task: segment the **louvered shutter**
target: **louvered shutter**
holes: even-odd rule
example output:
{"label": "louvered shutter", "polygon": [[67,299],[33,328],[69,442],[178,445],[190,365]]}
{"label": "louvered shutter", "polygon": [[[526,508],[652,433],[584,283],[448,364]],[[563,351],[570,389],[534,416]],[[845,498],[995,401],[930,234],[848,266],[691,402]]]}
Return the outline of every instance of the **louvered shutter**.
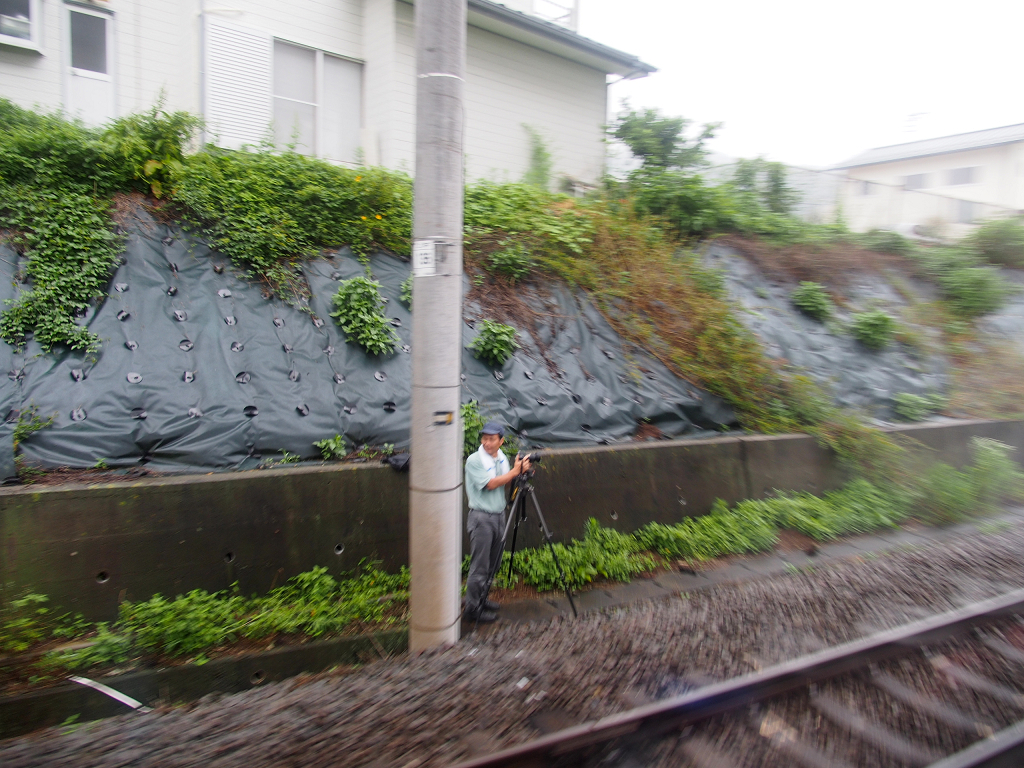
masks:
{"label": "louvered shutter", "polygon": [[258,144],[267,137],[272,118],[271,104],[272,38],[266,33],[225,22],[218,18],[207,16],[205,31],[204,115],[206,119],[208,140],[226,148],[238,148],[245,144]]}

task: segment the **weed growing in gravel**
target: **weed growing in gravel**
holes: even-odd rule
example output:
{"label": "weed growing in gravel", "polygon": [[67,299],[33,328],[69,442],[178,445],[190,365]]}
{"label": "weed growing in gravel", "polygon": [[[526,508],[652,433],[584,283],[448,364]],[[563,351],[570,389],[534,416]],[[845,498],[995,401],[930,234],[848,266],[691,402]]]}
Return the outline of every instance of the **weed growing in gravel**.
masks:
{"label": "weed growing in gravel", "polygon": [[326,460],[343,460],[348,453],[348,450],[345,439],[342,435],[338,434],[333,437],[314,442],[313,446],[321,450],[322,457]]}
{"label": "weed growing in gravel", "polygon": [[[644,551],[647,547],[637,537],[600,526],[596,519],[587,520],[583,541],[573,539],[567,543],[555,543],[554,548],[571,587],[584,586],[599,577],[628,582],[631,576],[653,570],[658,566],[655,559]],[[551,552],[547,547],[517,551],[513,565],[514,581],[518,576],[525,583],[543,591],[561,588],[558,570]],[[507,580],[509,555],[506,551],[496,584],[500,587],[512,586]]]}
{"label": "weed growing in gravel", "polygon": [[55,615],[47,606],[49,599],[44,595],[33,593],[26,593],[11,600],[0,608],[0,654],[13,654],[22,653],[34,645],[55,637],[67,638],[83,631],[86,626],[80,617],[69,614]]}
{"label": "weed growing in gravel", "polygon": [[728,508],[727,504],[719,498],[707,515],[688,518],[674,525],[651,523],[637,532],[637,538],[645,549],[656,551],[664,557],[697,559],[702,560],[728,554],[761,551],[771,548],[777,540],[777,530],[771,518],[761,514],[757,508],[748,508],[742,514]]}
{"label": "weed growing in gravel", "polygon": [[48,654],[44,663],[51,668],[77,669],[98,664],[120,663],[143,655],[194,656],[242,638],[259,639],[281,634],[317,637],[325,634],[342,632],[354,624],[387,624],[394,621],[387,615],[407,599],[409,572],[404,568],[396,575],[379,570],[376,563],[363,563],[358,573],[337,580],[322,566],[298,575],[265,596],[246,598],[235,592],[209,593],[203,590],[194,590],[171,600],[157,595],[143,602],[121,604],[118,621],[110,625],[97,625],[96,642],[87,648]]}

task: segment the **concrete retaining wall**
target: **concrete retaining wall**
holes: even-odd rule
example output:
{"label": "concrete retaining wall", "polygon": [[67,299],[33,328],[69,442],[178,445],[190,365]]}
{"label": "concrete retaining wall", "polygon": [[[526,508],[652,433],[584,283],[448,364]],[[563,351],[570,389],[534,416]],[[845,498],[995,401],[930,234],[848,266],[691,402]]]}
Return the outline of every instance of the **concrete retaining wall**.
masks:
{"label": "concrete retaining wall", "polygon": [[[111,485],[0,489],[0,600],[30,591],[49,595],[53,606],[82,613],[90,620],[112,620],[119,601],[145,599],[158,592],[170,596],[193,589],[222,590],[237,581],[243,594],[262,592],[317,564],[348,571],[366,557],[380,559],[391,570],[407,561],[407,476],[378,465],[307,467],[154,479]],[[581,536],[585,519],[595,517],[604,525],[630,532],[651,521],[669,523],[706,512],[717,497],[730,502],[767,495],[773,489],[823,491],[838,487],[846,478],[829,453],[806,435],[729,437],[549,451],[536,477],[537,499],[558,538]],[[992,437],[1024,450],[1024,422],[972,421],[908,427],[898,430],[935,449],[936,458],[959,465],[967,461],[970,436]],[[538,545],[537,532],[530,525],[526,544]]]}

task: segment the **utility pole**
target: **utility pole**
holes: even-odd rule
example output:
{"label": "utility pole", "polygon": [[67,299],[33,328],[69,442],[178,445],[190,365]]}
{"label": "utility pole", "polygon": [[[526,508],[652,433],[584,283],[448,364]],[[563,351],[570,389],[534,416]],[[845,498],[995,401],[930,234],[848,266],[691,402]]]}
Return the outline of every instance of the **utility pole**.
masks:
{"label": "utility pole", "polygon": [[410,651],[455,643],[459,637],[462,524],[462,431],[459,411],[461,390],[463,178],[463,98],[465,65],[467,0],[417,0],[415,7],[417,63],[416,151],[413,220],[413,267],[412,404],[410,492]]}

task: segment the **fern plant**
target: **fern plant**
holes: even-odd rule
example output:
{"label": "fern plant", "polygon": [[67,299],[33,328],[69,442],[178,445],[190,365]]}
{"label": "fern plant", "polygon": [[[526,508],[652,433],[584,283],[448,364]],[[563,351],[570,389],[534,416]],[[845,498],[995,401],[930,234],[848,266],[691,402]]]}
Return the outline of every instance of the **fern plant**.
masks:
{"label": "fern plant", "polygon": [[368,353],[375,355],[387,354],[393,351],[399,339],[383,313],[383,303],[380,293],[380,283],[361,276],[342,281],[339,288],[333,299],[335,311],[331,313],[349,340],[354,342]]}

